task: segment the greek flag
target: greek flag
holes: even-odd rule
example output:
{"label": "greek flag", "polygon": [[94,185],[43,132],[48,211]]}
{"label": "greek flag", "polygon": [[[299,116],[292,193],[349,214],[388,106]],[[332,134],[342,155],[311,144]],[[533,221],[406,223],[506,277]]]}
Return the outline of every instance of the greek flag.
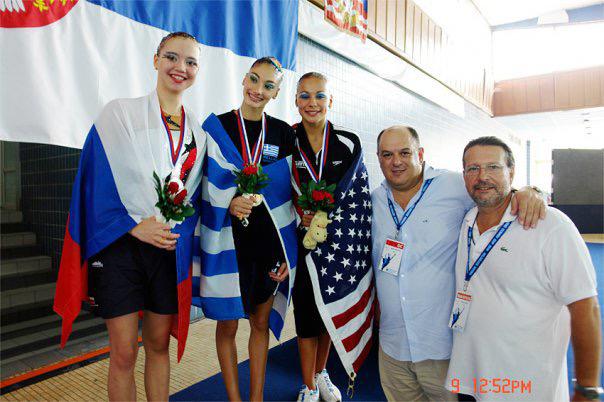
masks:
{"label": "greek flag", "polygon": [[[202,183],[201,224],[198,231],[200,243],[200,247],[196,253],[193,266],[193,304],[202,308],[205,316],[217,320],[224,320],[245,318],[239,283],[239,275],[231,223],[231,216],[228,211],[229,204],[236,193],[235,176],[232,171],[243,168],[243,159],[215,115],[211,114],[204,122],[203,128],[207,133],[207,155]],[[263,172],[269,176],[271,183],[260,191],[279,235],[290,274],[288,279],[279,285],[269,320],[269,326],[278,340],[284,324],[285,316],[294,282],[297,252],[295,211],[291,199],[291,156],[263,167]]]}

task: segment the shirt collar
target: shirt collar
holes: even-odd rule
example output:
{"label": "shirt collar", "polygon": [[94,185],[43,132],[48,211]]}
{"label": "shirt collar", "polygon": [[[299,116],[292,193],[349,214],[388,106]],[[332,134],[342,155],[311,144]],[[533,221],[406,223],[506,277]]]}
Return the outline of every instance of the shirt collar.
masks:
{"label": "shirt collar", "polygon": [[[499,223],[492,228],[497,228],[506,222],[511,222],[516,220],[516,216],[511,214],[511,207],[512,203],[510,202],[506,209],[506,210]],[[472,226],[477,218],[478,211],[478,207],[476,206],[467,213],[465,217],[465,221],[468,226]]]}

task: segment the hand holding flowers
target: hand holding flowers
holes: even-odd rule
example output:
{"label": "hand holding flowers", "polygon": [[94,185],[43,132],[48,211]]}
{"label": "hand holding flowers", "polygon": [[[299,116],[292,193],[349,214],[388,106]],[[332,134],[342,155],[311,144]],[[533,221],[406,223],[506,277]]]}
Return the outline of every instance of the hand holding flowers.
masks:
{"label": "hand holding flowers", "polygon": [[164,181],[163,185],[158,175],[154,171],[153,175],[155,182],[155,188],[158,198],[158,200],[155,206],[159,211],[161,215],[156,217],[159,222],[163,221],[173,226],[195,213],[194,209],[187,197],[187,190],[180,178],[172,179],[170,174]]}
{"label": "hand holding flowers", "polygon": [[262,170],[262,166],[258,164],[247,164],[242,169],[234,172],[236,177],[235,182],[237,185],[238,192],[241,193],[243,198],[252,201],[251,206],[249,202],[238,201],[235,205],[231,204],[231,213],[239,217],[241,220],[244,227],[248,226],[249,222],[247,217],[251,212],[251,208],[260,205],[263,199],[261,194],[258,194],[259,190],[267,186],[269,179],[267,175]]}
{"label": "hand holding flowers", "polygon": [[303,240],[304,248],[311,249],[316,248],[317,243],[325,241],[327,237],[327,225],[332,222],[327,218],[327,211],[333,208],[335,203],[334,192],[336,188],[335,184],[328,186],[323,179],[318,182],[312,181],[301,185],[301,194],[298,199],[298,204],[304,211],[312,211],[313,215],[309,225],[308,231]]}

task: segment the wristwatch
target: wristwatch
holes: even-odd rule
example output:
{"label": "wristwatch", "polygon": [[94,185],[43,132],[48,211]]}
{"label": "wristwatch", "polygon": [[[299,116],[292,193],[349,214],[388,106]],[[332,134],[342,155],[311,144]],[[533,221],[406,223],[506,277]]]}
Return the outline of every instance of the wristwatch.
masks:
{"label": "wristwatch", "polygon": [[587,386],[582,386],[574,380],[574,390],[586,398],[590,400],[599,400],[604,394],[604,388],[600,387]]}

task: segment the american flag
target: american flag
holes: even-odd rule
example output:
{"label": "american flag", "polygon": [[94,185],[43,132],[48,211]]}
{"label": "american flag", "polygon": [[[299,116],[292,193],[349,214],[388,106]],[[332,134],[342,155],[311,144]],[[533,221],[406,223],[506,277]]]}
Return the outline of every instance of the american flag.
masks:
{"label": "american flag", "polygon": [[370,350],[372,342],[375,292],[373,282],[373,272],[371,266],[371,201],[367,171],[361,154],[357,158],[339,184],[335,192],[336,204],[329,216],[332,221],[327,228],[328,236],[325,242],[319,243],[316,249],[307,254],[306,261],[315,293],[316,304],[340,358],[348,374],[357,373]]}

